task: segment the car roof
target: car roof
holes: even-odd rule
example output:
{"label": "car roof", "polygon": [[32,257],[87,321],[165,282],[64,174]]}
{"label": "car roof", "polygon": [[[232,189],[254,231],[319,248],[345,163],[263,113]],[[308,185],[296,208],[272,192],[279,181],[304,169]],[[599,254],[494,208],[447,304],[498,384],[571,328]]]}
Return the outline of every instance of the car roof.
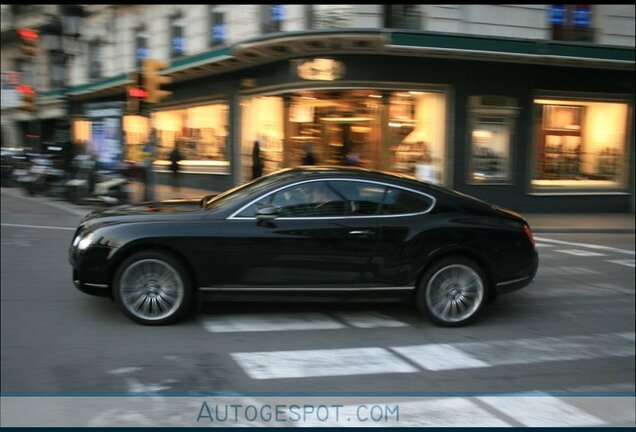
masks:
{"label": "car roof", "polygon": [[333,177],[337,176],[381,180],[404,180],[412,182],[425,183],[419,182],[416,178],[405,175],[357,167],[337,166],[323,165],[321,166],[301,166],[283,169],[274,173],[286,178],[297,178],[301,176],[307,178],[314,178]]}

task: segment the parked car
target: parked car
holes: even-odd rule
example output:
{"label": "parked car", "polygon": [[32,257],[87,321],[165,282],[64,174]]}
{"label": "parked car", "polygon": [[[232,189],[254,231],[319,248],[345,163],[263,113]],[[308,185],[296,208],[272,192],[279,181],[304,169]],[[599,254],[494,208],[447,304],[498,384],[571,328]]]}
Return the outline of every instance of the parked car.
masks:
{"label": "parked car", "polygon": [[82,220],[72,240],[70,256],[75,286],[85,293],[112,297],[126,315],[139,323],[152,325],[172,323],[185,316],[191,309],[197,297],[212,293],[258,294],[262,293],[331,295],[356,293],[363,297],[381,293],[412,298],[420,311],[438,325],[455,326],[467,324],[476,318],[488,302],[498,295],[524,287],[533,280],[538,266],[538,257],[530,228],[522,216],[455,191],[404,176],[356,168],[332,167],[300,167],[278,171],[215,196],[119,206],[91,213]]}

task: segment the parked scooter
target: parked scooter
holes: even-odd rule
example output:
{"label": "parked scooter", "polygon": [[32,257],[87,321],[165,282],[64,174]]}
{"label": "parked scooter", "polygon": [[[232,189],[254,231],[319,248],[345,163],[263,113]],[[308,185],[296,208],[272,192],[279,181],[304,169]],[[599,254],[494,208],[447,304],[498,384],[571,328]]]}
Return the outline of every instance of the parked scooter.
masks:
{"label": "parked scooter", "polygon": [[67,198],[72,202],[77,204],[88,203],[94,203],[110,205],[118,205],[130,202],[131,190],[128,180],[122,173],[111,170],[97,170],[97,162],[90,156],[82,155],[73,159],[72,166],[74,171],[73,178],[66,182],[66,190]]}
{"label": "parked scooter", "polygon": [[26,191],[30,195],[43,194],[48,192],[50,189],[52,184],[61,179],[65,174],[63,170],[55,167],[53,159],[47,155],[39,155],[41,156],[33,159],[32,164],[27,175],[22,178],[22,184]]}

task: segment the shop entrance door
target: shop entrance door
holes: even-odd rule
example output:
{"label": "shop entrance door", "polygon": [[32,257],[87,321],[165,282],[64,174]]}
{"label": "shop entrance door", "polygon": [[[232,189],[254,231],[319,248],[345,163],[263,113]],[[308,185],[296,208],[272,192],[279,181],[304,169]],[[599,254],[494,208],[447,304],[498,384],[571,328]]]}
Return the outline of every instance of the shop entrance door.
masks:
{"label": "shop entrance door", "polygon": [[333,121],[327,120],[323,122],[322,135],[322,152],[324,156],[326,164],[339,165],[349,165],[369,167],[373,166],[370,148],[370,128],[368,120],[351,122],[344,119],[341,121]]}

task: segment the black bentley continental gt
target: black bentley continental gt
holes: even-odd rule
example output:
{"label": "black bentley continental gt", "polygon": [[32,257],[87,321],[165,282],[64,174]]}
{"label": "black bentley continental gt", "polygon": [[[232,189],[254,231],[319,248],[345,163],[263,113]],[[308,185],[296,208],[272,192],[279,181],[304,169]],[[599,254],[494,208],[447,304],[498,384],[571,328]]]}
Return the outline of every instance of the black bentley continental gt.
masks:
{"label": "black bentley continental gt", "polygon": [[356,168],[332,167],[299,167],[279,171],[214,196],[120,206],[87,214],[75,232],[69,255],[75,286],[84,293],[112,297],[126,315],[139,323],[153,325],[172,323],[185,316],[205,293],[233,293],[246,300],[258,294],[273,293],[290,298],[300,293],[326,296],[355,294],[358,298],[375,295],[406,296],[413,299],[418,309],[435,323],[445,326],[465,325],[477,317],[487,303],[498,295],[524,287],[533,280],[538,266],[538,257],[529,225],[522,216],[452,190],[419,181],[410,177]]}

